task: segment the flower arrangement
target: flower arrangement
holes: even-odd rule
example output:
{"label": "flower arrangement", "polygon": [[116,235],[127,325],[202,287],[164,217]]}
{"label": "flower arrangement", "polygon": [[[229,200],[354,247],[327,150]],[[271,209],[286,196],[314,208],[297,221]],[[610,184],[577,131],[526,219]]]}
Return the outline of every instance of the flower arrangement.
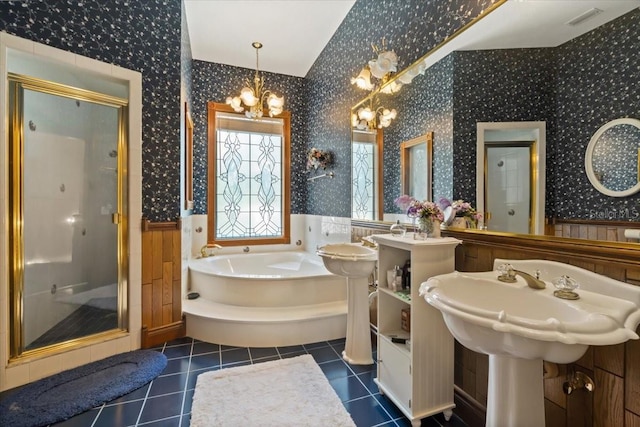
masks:
{"label": "flower arrangement", "polygon": [[327,151],[323,151],[318,149],[314,147],[309,150],[307,154],[307,162],[306,166],[307,172],[320,168],[325,169],[333,163],[333,156],[331,152]]}
{"label": "flower arrangement", "polygon": [[439,237],[439,229],[438,225],[435,221],[442,222],[444,218],[443,211],[437,203],[430,201],[420,201],[408,195],[402,195],[393,201],[398,207],[406,212],[407,216],[413,220],[414,228],[414,239],[423,239],[429,237]]}
{"label": "flower arrangement", "polygon": [[477,222],[483,218],[482,214],[475,209],[470,203],[462,200],[456,200],[452,202],[445,198],[441,198],[438,203],[438,204],[443,211],[446,207],[451,206],[456,217],[461,218],[465,218],[468,224],[473,228],[477,227]]}
{"label": "flower arrangement", "polygon": [[482,214],[478,212],[473,208],[469,202],[465,202],[462,200],[457,200],[453,202],[452,201],[451,205],[457,217],[466,217],[475,221],[482,219]]}
{"label": "flower arrangement", "polygon": [[401,209],[405,211],[408,217],[427,220],[428,219],[442,221],[443,219],[443,212],[439,205],[431,201],[420,201],[408,195],[404,195],[395,199],[394,203]]}

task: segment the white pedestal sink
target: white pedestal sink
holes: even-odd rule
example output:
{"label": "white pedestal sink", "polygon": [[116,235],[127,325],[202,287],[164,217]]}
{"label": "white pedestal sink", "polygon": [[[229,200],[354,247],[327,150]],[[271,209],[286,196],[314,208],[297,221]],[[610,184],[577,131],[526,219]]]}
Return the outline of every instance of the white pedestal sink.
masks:
{"label": "white pedestal sink", "polygon": [[[571,363],[580,358],[590,345],[612,345],[639,338],[635,331],[640,323],[640,288],[571,265],[541,260],[502,260],[496,259],[493,267],[508,263],[515,269],[532,274],[539,269],[547,286],[542,290],[531,289],[520,276],[515,283],[507,283],[497,280],[498,272],[468,273],[457,272],[433,277],[421,285],[420,292],[427,302],[441,311],[446,324],[454,337],[467,348],[489,355],[489,381],[486,425],[490,427],[510,426],[527,427],[540,427],[545,425],[542,362]],[[562,275],[568,275],[579,282],[579,300],[561,299],[553,295],[554,287],[549,281]]]}
{"label": "white pedestal sink", "polygon": [[359,244],[342,243],[326,245],[318,249],[317,253],[322,257],[325,267],[332,273],[347,278],[347,300],[348,304],[347,319],[347,331],[343,357],[349,364],[364,365],[372,364],[371,342],[369,314],[368,289],[368,277],[372,272],[377,261],[377,251]]}

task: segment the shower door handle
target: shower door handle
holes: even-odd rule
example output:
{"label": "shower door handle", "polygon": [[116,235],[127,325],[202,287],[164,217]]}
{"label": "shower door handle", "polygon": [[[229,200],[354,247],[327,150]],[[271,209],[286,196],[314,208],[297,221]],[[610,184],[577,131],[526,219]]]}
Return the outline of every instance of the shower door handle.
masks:
{"label": "shower door handle", "polygon": [[117,212],[116,212],[112,214],[112,223],[115,224],[120,224],[121,222],[121,214]]}

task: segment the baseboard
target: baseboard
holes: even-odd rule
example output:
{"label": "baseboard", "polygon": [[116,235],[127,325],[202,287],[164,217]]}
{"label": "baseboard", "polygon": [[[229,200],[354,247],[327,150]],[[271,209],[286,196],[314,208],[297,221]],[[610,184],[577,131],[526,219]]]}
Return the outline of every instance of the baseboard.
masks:
{"label": "baseboard", "polygon": [[468,427],[485,427],[486,419],[486,408],[457,386],[454,386],[454,401],[456,405],[454,411],[458,417],[462,419]]}
{"label": "baseboard", "polygon": [[186,323],[184,317],[182,320],[165,325],[153,328],[148,328],[144,325],[142,329],[141,344],[142,348],[149,348],[159,346],[165,342],[184,337],[186,336]]}

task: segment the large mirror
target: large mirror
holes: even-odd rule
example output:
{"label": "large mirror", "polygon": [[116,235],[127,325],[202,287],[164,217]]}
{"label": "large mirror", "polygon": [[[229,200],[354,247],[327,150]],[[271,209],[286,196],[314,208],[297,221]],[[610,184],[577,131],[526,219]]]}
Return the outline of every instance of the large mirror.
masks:
{"label": "large mirror", "polygon": [[399,213],[392,201],[402,193],[402,173],[399,159],[400,143],[433,130],[432,199],[437,201],[440,197],[462,199],[476,203],[477,122],[512,122],[525,121],[545,123],[547,146],[544,183],[543,218],[577,219],[583,221],[602,219],[608,213],[640,205],[640,194],[621,198],[612,198],[594,189],[584,169],[586,148],[594,132],[604,124],[618,118],[636,116],[639,77],[638,63],[640,16],[640,1],[545,1],[509,0],[451,40],[399,73],[396,77],[426,69],[423,75],[417,75],[397,93],[388,96],[383,105],[397,109],[398,117],[384,132],[383,178],[377,181],[383,184],[383,214],[375,220]]}

